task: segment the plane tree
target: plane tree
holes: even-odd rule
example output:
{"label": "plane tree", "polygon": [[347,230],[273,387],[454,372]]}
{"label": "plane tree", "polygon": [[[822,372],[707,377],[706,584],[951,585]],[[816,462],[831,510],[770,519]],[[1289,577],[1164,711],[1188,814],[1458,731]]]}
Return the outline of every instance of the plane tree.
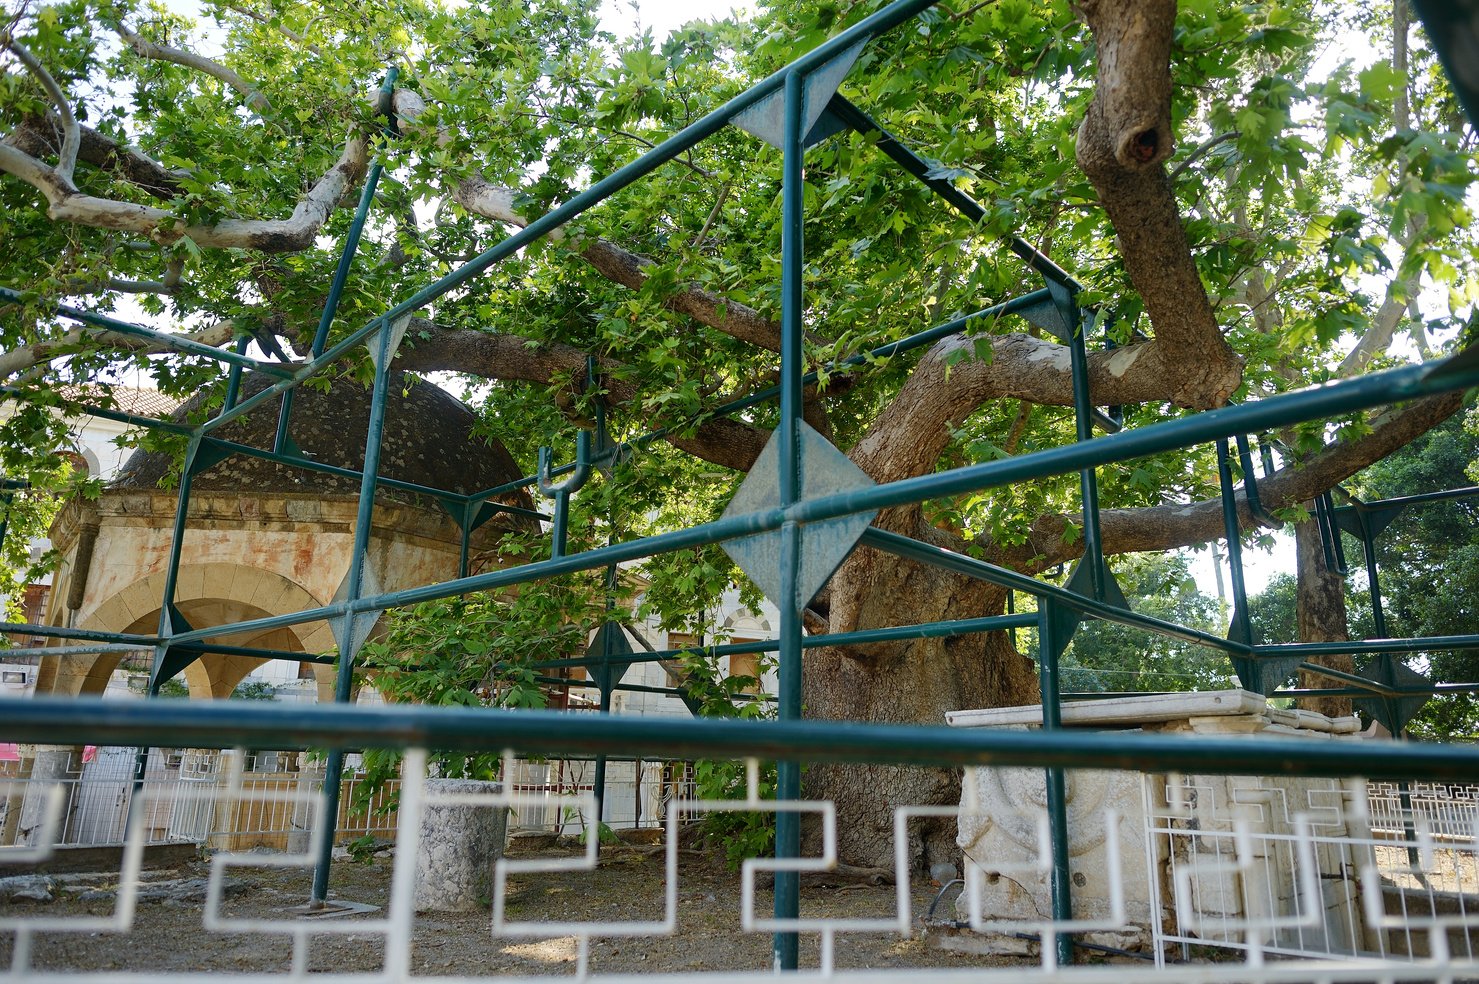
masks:
{"label": "plane tree", "polygon": [[[976,318],[921,352],[835,369],[842,360],[1040,285],[1008,245],[1017,235],[1075,273],[1092,320],[1088,369],[1092,399],[1134,427],[1365,371],[1454,345],[1479,283],[1465,195],[1474,179],[1473,137],[1404,4],[1150,0],[949,0],[867,46],[841,92],[931,161],[931,174],[975,198],[984,214],[967,219],[896,169],[870,133],[840,132],[810,150],[806,168],[806,360],[822,377],[805,395],[805,419],[878,483],[1072,441],[1070,354],[1060,339],[1014,317]],[[207,1],[198,22],[134,0],[95,3],[23,4],[0,34],[0,282],[27,299],[0,312],[0,377],[36,405],[61,405],[71,385],[142,369],[176,393],[222,384],[197,360],[160,356],[138,340],[83,329],[50,313],[56,301],[138,314],[215,346],[245,338],[293,360],[307,352],[359,186],[372,159],[387,168],[333,331],[350,331],[883,3],[773,0],[744,22],[695,23],[665,39],[603,34],[591,0],[551,0],[452,10],[421,0],[371,5]],[[457,374],[526,467],[539,443],[563,448],[599,406],[619,438],[667,425],[670,436],[626,461],[613,484],[592,483],[582,536],[635,535],[716,516],[769,437],[774,407],[715,417],[711,408],[774,381],[778,367],[779,151],[729,127],[578,221],[441,299],[412,321],[396,362],[409,372]],[[1036,672],[1004,633],[808,652],[804,712],[814,718],[936,723],[951,709],[1036,702]],[[1066,478],[883,512],[875,525],[1036,575],[1082,554],[1076,483]],[[1101,470],[1105,551],[1164,551],[1222,535],[1209,448]],[[1003,611],[1002,589],[859,548],[807,611],[809,630],[834,632]],[[1459,406],[1455,396],[1319,423],[1284,434],[1280,469],[1260,483],[1265,503],[1281,521],[1299,519],[1303,503],[1438,424]],[[806,782],[846,815],[843,855],[859,864],[888,857],[892,804],[950,799],[952,775],[893,769],[815,769]],[[668,624],[693,621],[735,572],[717,549],[652,561],[649,603]],[[41,435],[5,428],[7,462],[47,450]],[[944,828],[921,831],[920,858],[946,846]],[[388,100],[372,94],[390,66],[400,73]],[[1340,60],[1369,45],[1370,63]]]}

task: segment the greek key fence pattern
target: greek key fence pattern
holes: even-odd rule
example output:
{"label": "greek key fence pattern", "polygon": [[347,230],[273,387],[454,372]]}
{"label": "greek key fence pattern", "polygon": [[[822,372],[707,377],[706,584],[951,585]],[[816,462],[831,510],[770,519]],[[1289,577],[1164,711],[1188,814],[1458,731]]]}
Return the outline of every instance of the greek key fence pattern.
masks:
{"label": "greek key fence pattern", "polygon": [[[1123,980],[1230,981],[1386,981],[1471,979],[1479,973],[1473,941],[1479,850],[1473,827],[1435,826],[1428,804],[1393,813],[1386,788],[1355,781],[1148,775],[1140,778],[1140,801],[1108,794],[1076,822],[1075,870],[1094,873],[1071,922],[1053,922],[1040,902],[1035,916],[1012,915],[995,902],[1004,888],[1031,889],[1052,867],[1046,816],[1020,801],[1014,814],[982,815],[981,775],[1012,770],[967,770],[962,807],[900,806],[894,810],[895,886],[893,912],[777,920],[760,900],[762,882],[775,871],[826,872],[836,861],[836,813],[831,802],[775,801],[760,796],[759,766],[751,761],[743,799],[707,800],[672,795],[664,807],[664,846],[654,849],[663,872],[662,898],[655,909],[622,913],[629,899],[613,898],[611,919],[535,919],[509,890],[511,880],[597,871],[600,837],[587,836],[579,853],[501,858],[492,866],[485,945],[496,948],[524,941],[558,941],[574,952],[560,972],[578,978],[620,979],[601,972],[600,947],[672,935],[684,921],[685,857],[679,846],[682,821],[711,812],[799,812],[820,830],[818,854],[790,861],[750,857],[739,868],[740,890],[726,910],[745,933],[797,932],[818,938],[815,964],[804,974],[839,980],[896,980],[899,973],[847,966],[852,934],[939,935],[1016,945],[1019,957],[983,957],[979,967],[909,970],[945,979]],[[218,756],[209,782],[146,783],[131,801],[115,899],[87,915],[56,915],[40,904],[0,903],[0,980],[151,980],[194,976],[151,973],[146,967],[65,975],[49,969],[48,948],[86,937],[94,947],[135,928],[141,892],[149,888],[142,856],[157,817],[208,813],[249,818],[270,809],[306,817],[308,834],[289,850],[221,849],[212,853],[202,906],[178,914],[181,946],[210,934],[256,934],[284,955],[282,970],[239,979],[442,979],[412,956],[427,941],[425,917],[417,914],[418,842],[426,810],[450,803],[521,813],[554,808],[589,831],[597,806],[591,789],[550,792],[516,781],[485,793],[447,793],[427,784],[426,752],[412,749],[403,763],[388,903],[327,915],[290,911],[244,914],[227,902],[233,878],[253,869],[311,867],[327,827],[322,790],[302,783],[255,784],[243,754]],[[909,823],[931,816],[955,816],[963,831],[1011,830],[1016,854],[993,848],[986,857],[967,845],[963,869],[924,908],[908,855]],[[26,800],[37,824],[33,843],[0,848],[0,862],[43,862],[62,844],[70,788],[52,783]],[[313,942],[330,937],[374,942],[384,956],[374,973],[309,974]],[[1021,946],[1072,931],[1102,963],[1059,966],[1053,946]],[[699,974],[648,975],[700,981],[768,977],[769,968],[755,965]],[[1133,955],[1109,944],[1138,934],[1150,943]],[[19,784],[0,780],[0,793],[11,797]],[[509,760],[504,774],[519,777],[520,766]],[[1012,788],[1012,781],[995,777],[992,788]]]}

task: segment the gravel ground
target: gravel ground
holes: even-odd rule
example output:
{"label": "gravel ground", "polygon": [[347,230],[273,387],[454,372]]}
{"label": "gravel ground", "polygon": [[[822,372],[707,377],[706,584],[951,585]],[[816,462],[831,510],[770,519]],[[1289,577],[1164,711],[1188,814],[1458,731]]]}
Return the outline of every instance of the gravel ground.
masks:
{"label": "gravel ground", "polygon": [[[208,865],[195,861],[178,870],[149,871],[129,933],[44,933],[34,937],[31,967],[40,970],[74,970],[274,972],[290,969],[291,938],[279,935],[206,931],[200,921]],[[590,969],[594,974],[766,969],[770,963],[770,934],[740,932],[740,876],[705,855],[686,851],[680,857],[677,931],[673,936],[592,940]],[[664,859],[655,849],[607,848],[596,871],[529,874],[509,878],[506,919],[523,921],[658,920],[663,915]],[[422,913],[416,918],[412,957],[415,974],[483,976],[568,975],[576,970],[577,940],[568,936],[549,939],[493,939],[487,913]],[[242,866],[229,869],[223,917],[292,919],[309,891],[307,870]],[[837,937],[835,961],[839,967],[975,967],[1003,964],[1003,959],[950,952],[894,933],[846,934]],[[19,898],[0,902],[0,918],[107,916],[114,911],[113,886],[106,877],[61,876],[50,883],[51,902]],[[893,885],[803,886],[801,915],[819,918],[886,918],[894,912]],[[378,906],[378,911],[335,917],[350,924],[382,918],[389,898],[392,863],[383,853],[371,862],[336,862],[331,876],[331,898]],[[378,970],[383,959],[383,939],[377,931],[314,935],[309,952],[310,970],[344,972]],[[818,965],[818,936],[801,935],[802,967]],[[926,882],[913,891],[916,920],[927,910],[936,890]],[[0,930],[0,967],[9,966],[13,945],[12,934]],[[769,890],[756,891],[756,915],[765,916],[772,903]],[[553,849],[519,856],[571,858],[575,852]]]}

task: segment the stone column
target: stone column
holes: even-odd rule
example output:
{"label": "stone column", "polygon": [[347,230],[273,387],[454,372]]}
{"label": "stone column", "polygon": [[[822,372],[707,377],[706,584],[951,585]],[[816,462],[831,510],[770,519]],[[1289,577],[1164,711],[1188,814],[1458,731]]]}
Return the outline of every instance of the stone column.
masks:
{"label": "stone column", "polygon": [[[416,864],[417,875],[416,904],[417,911],[473,911],[488,907],[492,891],[491,877],[494,864],[503,854],[507,821],[507,807],[467,803],[428,803],[424,805],[418,840]],[[488,794],[501,792],[502,784],[497,782],[459,779],[427,779],[425,786],[428,797],[444,794]]]}

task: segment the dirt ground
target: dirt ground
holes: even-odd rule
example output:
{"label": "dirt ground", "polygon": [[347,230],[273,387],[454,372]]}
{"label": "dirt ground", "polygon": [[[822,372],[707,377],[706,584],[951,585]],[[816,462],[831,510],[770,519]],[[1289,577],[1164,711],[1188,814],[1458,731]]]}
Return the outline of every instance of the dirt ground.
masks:
{"label": "dirt ground", "polygon": [[[207,863],[194,860],[177,869],[147,871],[130,933],[44,933],[34,937],[30,967],[40,970],[283,972],[290,968],[291,940],[289,936],[205,931],[200,921]],[[673,936],[592,940],[589,970],[595,974],[768,969],[771,959],[771,935],[740,931],[740,876],[706,854],[684,851],[679,862],[677,931]],[[660,849],[621,846],[605,850],[598,870],[520,875],[509,879],[506,919],[523,921],[661,920],[665,877]],[[480,976],[569,975],[576,969],[577,940],[569,936],[546,939],[494,939],[487,910],[471,914],[423,913],[416,918],[412,954],[415,974]],[[890,933],[837,935],[835,965],[854,968],[1002,966],[1004,959],[945,951],[922,940],[918,931],[909,939]],[[241,866],[228,869],[223,917],[294,919],[309,890],[307,870]],[[63,876],[52,885],[52,901],[0,900],[0,918],[107,916],[114,911],[113,886],[100,876]],[[820,918],[887,918],[894,913],[895,889],[890,885],[802,886],[802,915]],[[338,861],[332,870],[330,898],[381,907],[375,911],[334,917],[352,923],[382,919],[389,900],[392,861],[382,854],[370,862]],[[382,934],[367,929],[365,933],[314,935],[308,955],[311,971],[378,971],[384,954]],[[913,890],[916,926],[939,890],[926,882]],[[801,934],[801,966],[818,966],[818,936]],[[0,967],[10,965],[14,935],[0,930]],[[770,891],[756,888],[756,915],[766,917],[772,904]],[[518,857],[571,858],[578,852],[550,848]],[[939,906],[940,917],[949,918],[954,890]]]}

